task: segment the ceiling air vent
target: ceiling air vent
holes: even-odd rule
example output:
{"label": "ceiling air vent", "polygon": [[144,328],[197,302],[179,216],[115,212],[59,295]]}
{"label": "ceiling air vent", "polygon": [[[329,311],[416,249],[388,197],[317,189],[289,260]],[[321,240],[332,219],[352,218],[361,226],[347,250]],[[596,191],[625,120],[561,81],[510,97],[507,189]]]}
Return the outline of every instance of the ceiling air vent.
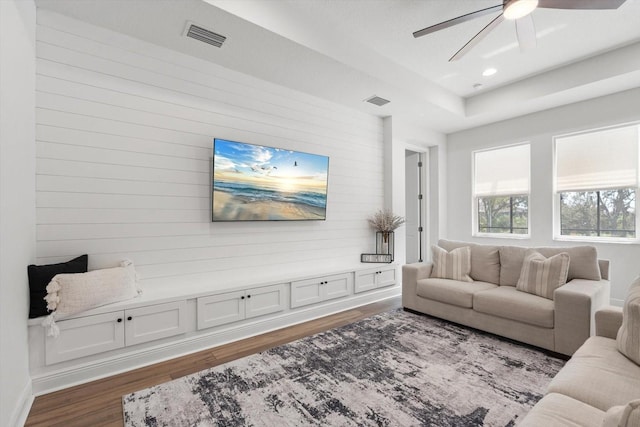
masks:
{"label": "ceiling air vent", "polygon": [[189,22],[187,22],[186,32],[183,34],[189,37],[217,47],[221,47],[225,41],[226,37]]}
{"label": "ceiling air vent", "polygon": [[382,106],[390,102],[389,100],[388,100],[375,95],[367,99],[365,99],[365,103],[366,102],[373,104],[377,106]]}

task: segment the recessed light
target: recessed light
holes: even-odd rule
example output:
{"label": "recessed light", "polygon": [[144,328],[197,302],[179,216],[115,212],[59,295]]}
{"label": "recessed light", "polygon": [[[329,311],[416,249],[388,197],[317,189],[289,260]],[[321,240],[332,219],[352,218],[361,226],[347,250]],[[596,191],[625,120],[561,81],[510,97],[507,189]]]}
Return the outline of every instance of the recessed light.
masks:
{"label": "recessed light", "polygon": [[511,0],[505,4],[504,10],[503,14],[505,19],[512,20],[519,19],[529,14],[538,7],[538,0]]}
{"label": "recessed light", "polygon": [[498,69],[492,68],[486,68],[482,73],[482,74],[484,77],[488,77],[493,75],[496,74],[497,70]]}

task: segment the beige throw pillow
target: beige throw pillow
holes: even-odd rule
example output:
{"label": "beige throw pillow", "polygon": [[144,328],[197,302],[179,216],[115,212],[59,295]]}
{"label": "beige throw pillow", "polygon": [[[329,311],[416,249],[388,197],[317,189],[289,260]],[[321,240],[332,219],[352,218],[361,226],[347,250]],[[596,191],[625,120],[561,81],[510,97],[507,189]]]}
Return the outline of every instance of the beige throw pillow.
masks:
{"label": "beige throw pillow", "polygon": [[602,427],[635,427],[640,426],[640,399],[629,402],[626,406],[621,405],[619,406],[613,406],[606,411],[603,422]]}
{"label": "beige throw pillow", "polygon": [[623,307],[623,320],[622,325],[618,331],[617,338],[617,347],[620,352],[635,363],[640,365],[640,276],[635,279],[630,288]]}
{"label": "beige throw pillow", "polygon": [[456,280],[460,281],[469,282],[473,281],[469,275],[471,268],[471,257],[470,246],[457,248],[449,252],[437,246],[432,246],[433,258],[433,267],[430,277]]}
{"label": "beige throw pillow", "polygon": [[549,258],[547,258],[535,250],[528,250],[525,255],[519,279],[516,285],[517,290],[533,294],[549,299],[553,299],[553,294],[555,290],[566,283],[569,268],[570,258],[567,253],[560,253]]}

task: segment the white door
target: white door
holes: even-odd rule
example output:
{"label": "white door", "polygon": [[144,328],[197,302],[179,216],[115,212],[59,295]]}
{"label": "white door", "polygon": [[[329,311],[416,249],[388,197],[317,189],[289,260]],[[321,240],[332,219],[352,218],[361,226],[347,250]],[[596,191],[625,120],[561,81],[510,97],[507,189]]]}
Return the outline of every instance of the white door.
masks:
{"label": "white door", "polygon": [[124,311],[119,311],[110,313],[58,321],[57,325],[61,333],[57,338],[46,336],[45,351],[45,360],[47,365],[104,352],[124,347]]}
{"label": "white door", "polygon": [[246,291],[246,310],[245,308],[246,318],[250,318],[264,315],[282,311],[285,309],[285,292],[286,286],[282,284],[275,285],[250,289]]}
{"label": "white door", "polygon": [[245,290],[232,292],[197,298],[197,329],[199,330],[211,327],[242,320],[245,318]]}
{"label": "white door", "polygon": [[143,343],[184,333],[186,330],[186,300],[179,301],[125,310],[125,344],[128,346]]}

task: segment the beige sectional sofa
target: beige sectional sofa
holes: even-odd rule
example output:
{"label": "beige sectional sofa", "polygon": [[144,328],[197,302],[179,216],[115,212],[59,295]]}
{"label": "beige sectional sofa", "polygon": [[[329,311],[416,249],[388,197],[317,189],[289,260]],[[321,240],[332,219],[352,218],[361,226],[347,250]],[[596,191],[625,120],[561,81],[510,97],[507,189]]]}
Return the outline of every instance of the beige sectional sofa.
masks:
{"label": "beige sectional sofa", "polygon": [[[616,337],[623,320],[622,310],[612,307],[596,312],[596,336],[589,338],[577,351],[551,382],[544,396],[517,426],[521,427],[553,427],[570,426],[593,427],[640,427],[640,366],[620,352]],[[640,318],[640,305],[636,305],[636,315]],[[638,334],[637,328],[633,333]]]}
{"label": "beige sectional sofa", "polygon": [[470,247],[470,272],[471,282],[431,277],[433,264],[429,262],[403,265],[402,300],[404,308],[424,313],[543,348],[566,355],[572,355],[595,331],[594,317],[596,310],[610,304],[609,261],[597,259],[596,248],[589,246],[579,246],[568,248],[534,248],[546,258],[566,251],[569,255],[567,283],[554,291],[551,299],[518,290],[516,286],[528,248],[513,246],[496,246],[444,240],[440,240],[437,245],[449,252],[457,248]]}

